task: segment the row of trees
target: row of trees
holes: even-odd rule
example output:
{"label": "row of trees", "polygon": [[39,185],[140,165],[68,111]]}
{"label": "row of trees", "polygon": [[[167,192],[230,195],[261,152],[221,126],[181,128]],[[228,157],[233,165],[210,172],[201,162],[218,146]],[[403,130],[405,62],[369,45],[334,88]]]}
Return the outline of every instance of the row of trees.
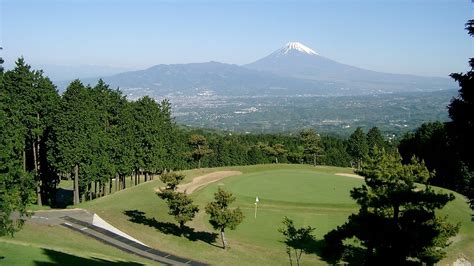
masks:
{"label": "row of trees", "polygon": [[[378,128],[374,127],[365,134],[360,127],[347,139],[330,135],[321,136],[313,129],[302,130],[299,134],[291,135],[266,134],[258,135],[250,134],[246,135],[238,134],[229,135],[199,131],[192,131],[189,142],[195,147],[192,156],[198,164],[193,166],[214,167],[232,165],[246,165],[272,163],[303,163],[315,165],[327,165],[347,167],[359,165],[372,151],[374,146],[390,150],[396,146],[388,142]],[[198,138],[201,145],[194,144]]]}

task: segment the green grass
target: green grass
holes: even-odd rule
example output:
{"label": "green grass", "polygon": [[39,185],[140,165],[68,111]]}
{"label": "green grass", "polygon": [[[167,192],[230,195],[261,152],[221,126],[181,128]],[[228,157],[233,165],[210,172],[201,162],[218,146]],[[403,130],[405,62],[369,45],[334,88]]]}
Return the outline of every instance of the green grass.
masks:
{"label": "green grass", "polygon": [[[188,224],[195,231],[184,236],[179,235],[175,221],[168,215],[165,203],[157,197],[154,190],[163,185],[159,180],[150,181],[93,201],[83,203],[79,207],[98,213],[101,217],[120,229],[151,246],[174,254],[213,264],[238,265],[287,265],[288,261],[278,228],[284,216],[291,217],[299,227],[309,225],[316,228],[315,235],[319,240],[328,231],[345,222],[348,216],[357,210],[357,206],[348,194],[351,189],[362,184],[363,180],[355,178],[333,175],[338,172],[351,173],[350,168],[324,167],[313,167],[305,165],[263,165],[240,167],[226,167],[210,169],[198,169],[186,171],[186,182],[199,175],[222,170],[239,170],[243,175],[229,177],[194,192],[192,197],[201,209],[194,221]],[[207,222],[208,217],[203,211],[205,204],[211,200],[218,186],[222,186],[234,193],[238,199],[233,206],[240,206],[246,217],[236,230],[226,232],[231,249],[226,252],[220,248],[220,239],[211,242],[215,232]],[[470,221],[471,212],[462,196],[456,193],[456,199],[440,212],[441,215],[449,215],[451,222],[461,223],[461,229],[451,246],[447,248],[448,256],[439,265],[451,263],[459,256],[466,256],[470,261],[474,261],[474,222]],[[302,257],[303,265],[326,265],[316,254],[307,254]],[[95,247],[96,252],[103,254],[114,254],[111,247]],[[75,250],[90,251],[91,245],[83,248],[70,244],[66,246],[71,252]],[[257,219],[254,218],[254,204],[256,195],[260,199]],[[31,229],[26,228],[17,235],[25,242],[30,241],[21,234],[29,234]],[[64,240],[57,239],[53,244],[61,247]],[[121,256],[122,260],[137,261],[136,257],[130,258]],[[33,243],[40,244],[46,240],[49,236],[45,240],[35,239]],[[61,235],[66,232],[55,233]]]}
{"label": "green grass", "polygon": [[[0,258],[0,265],[48,265],[52,264],[69,265],[83,265],[101,265],[106,262],[128,265],[137,265],[136,263],[149,265],[153,264],[148,260],[132,255],[127,254],[117,249],[63,227],[42,225],[31,223],[26,223],[23,229],[15,234],[14,238],[7,237],[0,237]],[[34,262],[42,262],[37,264]]]}
{"label": "green grass", "polygon": [[90,255],[84,254],[81,256],[77,256],[78,251],[74,251],[74,254],[56,250],[9,242],[0,242],[0,265],[30,265],[34,266],[41,265],[91,265],[124,265],[143,265],[138,263],[125,261],[115,260],[111,258],[106,258],[106,259],[89,254]]}

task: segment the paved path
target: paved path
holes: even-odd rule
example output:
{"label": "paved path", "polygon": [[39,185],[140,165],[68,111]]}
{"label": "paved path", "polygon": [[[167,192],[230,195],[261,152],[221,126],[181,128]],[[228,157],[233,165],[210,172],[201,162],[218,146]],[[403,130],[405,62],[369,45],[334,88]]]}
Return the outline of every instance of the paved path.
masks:
{"label": "paved path", "polygon": [[122,250],[122,251],[143,257],[165,265],[208,265],[203,263],[172,255],[149,247],[123,233],[119,234],[93,224],[94,214],[82,209],[72,209],[68,210],[37,211],[29,220],[32,222],[51,225],[62,226],[70,229]]}

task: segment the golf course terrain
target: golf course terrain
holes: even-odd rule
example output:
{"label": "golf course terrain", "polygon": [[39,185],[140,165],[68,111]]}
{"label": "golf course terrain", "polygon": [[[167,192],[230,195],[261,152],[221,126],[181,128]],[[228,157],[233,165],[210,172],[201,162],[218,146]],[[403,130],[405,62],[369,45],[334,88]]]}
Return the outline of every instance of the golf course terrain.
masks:
{"label": "golf course terrain", "polygon": [[[358,207],[351,198],[349,193],[352,188],[363,184],[364,180],[347,174],[353,174],[352,169],[334,167],[280,164],[191,170],[183,171],[186,175],[185,183],[191,182],[193,178],[214,172],[225,171],[234,171],[232,175],[193,189],[191,197],[201,209],[193,221],[187,224],[189,228],[183,235],[173,217],[167,214],[168,209],[164,201],[156,196],[156,189],[164,185],[157,179],[141,184],[89,202],[82,203],[78,207],[96,213],[111,224],[128,234],[154,248],[201,262],[218,265],[289,265],[288,259],[279,229],[285,216],[293,220],[298,227],[309,226],[316,228],[314,234],[317,240],[312,253],[303,255],[301,261],[302,265],[323,265],[328,264],[319,255],[320,240],[328,231],[345,222],[350,214],[357,211]],[[11,265],[43,265],[71,263],[85,265],[119,264],[117,265],[153,264],[153,262],[121,251],[62,227],[50,227],[27,222],[22,231],[18,232],[14,238],[4,237],[0,238],[0,264]],[[461,224],[460,231],[446,250],[448,255],[439,265],[445,265],[463,257],[474,262],[474,224],[471,220],[472,213],[462,195],[455,193],[456,199],[448,204],[438,215],[448,215],[451,222]],[[225,231],[230,249],[222,250],[218,232],[213,230],[204,211],[204,206],[213,199],[213,195],[219,186],[233,193],[237,199],[231,207],[240,206],[245,216],[244,221],[233,231]],[[257,195],[259,199],[257,213],[255,218],[255,202]]]}

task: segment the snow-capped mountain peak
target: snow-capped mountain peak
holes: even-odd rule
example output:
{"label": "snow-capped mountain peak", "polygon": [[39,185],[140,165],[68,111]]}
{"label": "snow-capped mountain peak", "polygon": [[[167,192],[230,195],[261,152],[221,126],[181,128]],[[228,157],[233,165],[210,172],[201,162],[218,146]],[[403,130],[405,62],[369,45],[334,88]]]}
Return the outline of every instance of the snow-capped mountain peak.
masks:
{"label": "snow-capped mountain peak", "polygon": [[284,47],[277,51],[277,53],[285,55],[289,53],[291,51],[297,51],[311,55],[319,55],[315,51],[299,42],[288,42]]}

